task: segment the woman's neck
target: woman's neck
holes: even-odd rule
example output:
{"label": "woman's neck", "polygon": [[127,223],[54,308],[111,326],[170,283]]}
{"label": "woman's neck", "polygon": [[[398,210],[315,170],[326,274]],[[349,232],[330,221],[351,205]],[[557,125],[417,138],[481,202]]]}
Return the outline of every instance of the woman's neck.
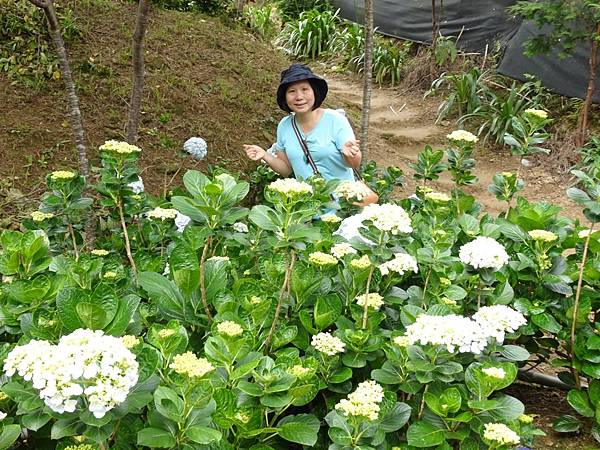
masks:
{"label": "woman's neck", "polygon": [[309,130],[315,127],[320,118],[322,114],[322,110],[318,107],[317,109],[301,113],[295,113],[296,119],[300,125],[304,130]]}

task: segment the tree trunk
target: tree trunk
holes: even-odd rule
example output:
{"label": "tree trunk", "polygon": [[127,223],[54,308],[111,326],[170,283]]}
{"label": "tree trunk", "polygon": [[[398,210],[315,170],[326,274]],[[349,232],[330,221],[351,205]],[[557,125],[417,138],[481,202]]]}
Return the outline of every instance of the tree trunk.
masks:
{"label": "tree trunk", "polygon": [[150,0],[139,0],[135,29],[132,42],[133,83],[127,128],[127,142],[131,144],[136,144],[138,137],[138,132],[141,104],[141,98],[144,85],[144,73],[145,69],[144,60],[144,41],[147,25]]}
{"label": "tree trunk", "polygon": [[360,145],[362,155],[362,162],[367,161],[368,155],[368,134],[370,111],[372,84],[373,34],[373,0],[364,0],[364,7],[365,51],[363,76],[364,76],[362,109],[361,120]]}
{"label": "tree trunk", "polygon": [[[57,52],[62,77],[64,81],[66,90],[69,107],[69,118],[74,135],[78,158],[79,166],[79,170],[86,183],[90,182],[89,164],[88,160],[84,134],[83,120],[79,105],[79,101],[72,76],[65,46],[62,37],[58,20],[54,6],[53,0],[28,0],[35,5],[44,10],[47,20],[50,33]],[[95,237],[93,215],[85,221],[85,245],[88,250],[92,250]]]}
{"label": "tree trunk", "polygon": [[242,17],[243,13],[243,9],[246,3],[246,0],[235,0],[235,13],[238,18]]}
{"label": "tree trunk", "polygon": [[64,81],[69,105],[69,116],[75,139],[78,157],[80,174],[89,182],[89,166],[85,141],[82,116],[79,106],[79,102],[71,72],[63,39],[61,35],[60,28],[53,2],[52,0],[29,0],[35,5],[43,9],[45,13],[47,20],[51,37],[56,48],[61,71],[61,75]]}
{"label": "tree trunk", "polygon": [[600,39],[600,24],[597,24],[595,37],[591,42],[589,61],[589,65],[588,86],[585,100],[579,117],[576,138],[576,145],[580,147],[584,145],[587,138],[588,130],[588,122],[589,112],[591,108],[595,86],[596,70],[598,63],[598,39]]}

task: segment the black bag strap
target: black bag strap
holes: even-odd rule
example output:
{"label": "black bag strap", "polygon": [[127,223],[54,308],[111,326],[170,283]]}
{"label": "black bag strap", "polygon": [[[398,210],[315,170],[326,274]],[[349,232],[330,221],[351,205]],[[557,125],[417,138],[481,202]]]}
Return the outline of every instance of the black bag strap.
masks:
{"label": "black bag strap", "polygon": [[306,142],[302,137],[297,125],[295,116],[292,116],[292,127],[296,136],[298,140],[308,163],[313,171],[314,175],[320,176],[318,169],[314,160],[311,155]]}

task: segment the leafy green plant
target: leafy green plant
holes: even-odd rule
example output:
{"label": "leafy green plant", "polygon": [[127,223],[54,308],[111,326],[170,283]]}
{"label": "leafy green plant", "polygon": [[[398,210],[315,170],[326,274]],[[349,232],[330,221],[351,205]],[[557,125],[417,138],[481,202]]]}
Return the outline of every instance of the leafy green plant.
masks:
{"label": "leafy green plant", "polygon": [[439,179],[439,174],[449,167],[446,163],[441,162],[444,157],[444,153],[443,150],[434,150],[430,145],[426,145],[423,151],[418,154],[416,163],[409,163],[409,167],[415,171],[413,177],[418,180],[422,180],[423,186],[425,186],[428,181],[434,181]]}
{"label": "leafy green plant", "polygon": [[312,10],[323,11],[331,10],[330,3],[326,0],[276,0],[275,4],[276,4],[284,23],[300,19],[302,13]]}
{"label": "leafy green plant", "polygon": [[227,12],[233,3],[233,0],[152,0],[152,3],[161,8],[182,11],[197,11],[215,15],[219,13]]}
{"label": "leafy green plant", "polygon": [[338,21],[338,12],[314,10],[311,10],[302,12],[297,20],[287,23],[277,39],[277,43],[285,48],[290,53],[297,57],[315,59],[321,56],[329,50],[331,40],[334,35]]}
{"label": "leafy green plant", "polygon": [[262,38],[266,40],[269,40],[275,36],[279,31],[281,26],[276,17],[276,11],[272,4],[266,4],[262,6],[250,6],[244,9],[244,14],[249,27]]}
{"label": "leafy green plant", "polygon": [[[37,89],[41,88],[46,80],[58,80],[61,76],[56,55],[47,30],[45,15],[42,10],[28,1],[19,2],[4,1],[0,3],[0,72],[6,72],[8,77],[18,82]],[[72,10],[62,5],[56,5],[57,16],[62,35],[65,42],[71,42],[79,36],[80,30]]]}

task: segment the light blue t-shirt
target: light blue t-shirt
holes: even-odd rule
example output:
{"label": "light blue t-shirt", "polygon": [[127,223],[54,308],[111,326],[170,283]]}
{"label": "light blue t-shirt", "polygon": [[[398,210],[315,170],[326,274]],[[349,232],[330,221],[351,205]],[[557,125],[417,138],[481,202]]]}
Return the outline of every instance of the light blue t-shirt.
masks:
{"label": "light blue t-shirt", "polygon": [[[353,170],[346,163],[341,152],[343,146],[347,141],[355,138],[354,132],[345,116],[339,112],[325,108],[323,114],[316,126],[306,136],[298,125],[300,133],[307,143],[307,146],[321,176],[325,179],[354,180]],[[305,179],[314,175],[313,170],[306,160],[304,153],[292,126],[293,115],[291,114],[281,120],[277,129],[277,141],[276,146],[277,150],[285,152],[293,169],[295,177]]]}

